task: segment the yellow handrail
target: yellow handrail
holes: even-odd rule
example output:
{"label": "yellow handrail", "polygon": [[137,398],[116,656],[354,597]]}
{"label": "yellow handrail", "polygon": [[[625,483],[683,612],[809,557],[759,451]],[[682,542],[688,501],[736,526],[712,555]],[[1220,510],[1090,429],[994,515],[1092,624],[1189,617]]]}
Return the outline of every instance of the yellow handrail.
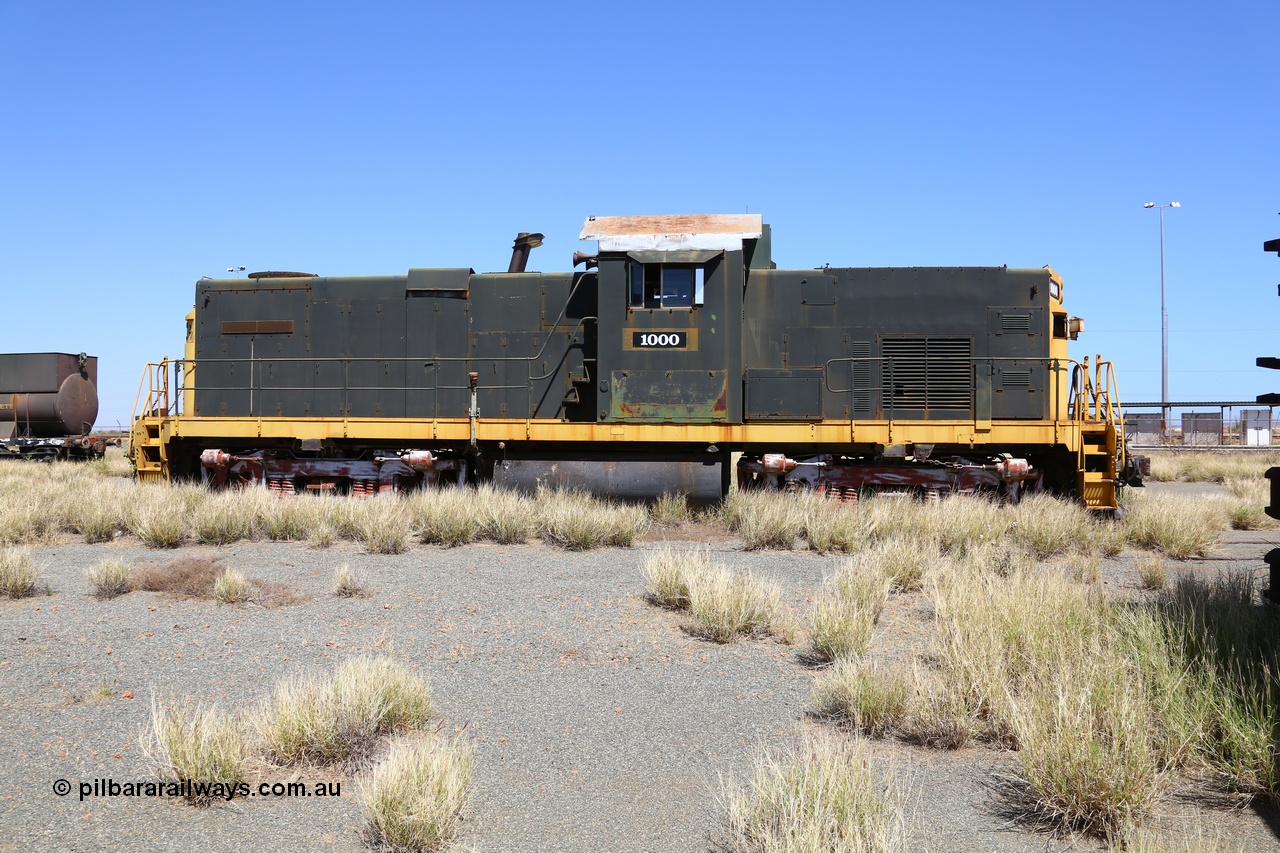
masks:
{"label": "yellow handrail", "polygon": [[[133,414],[133,421],[146,416],[168,416],[171,412],[170,405],[169,358],[157,363],[152,362],[146,365],[136,393]],[[147,393],[143,395],[144,385]]]}

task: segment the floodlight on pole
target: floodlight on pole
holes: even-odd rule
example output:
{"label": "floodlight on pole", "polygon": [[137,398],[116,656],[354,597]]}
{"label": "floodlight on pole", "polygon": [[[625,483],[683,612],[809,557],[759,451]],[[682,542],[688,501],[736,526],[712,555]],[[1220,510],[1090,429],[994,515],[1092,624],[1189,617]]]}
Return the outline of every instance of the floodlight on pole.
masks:
{"label": "floodlight on pole", "polygon": [[1160,263],[1161,297],[1162,341],[1161,349],[1162,371],[1161,408],[1162,415],[1161,428],[1162,439],[1168,437],[1169,406],[1168,377],[1168,319],[1165,274],[1165,263],[1163,213],[1165,208],[1180,208],[1180,202],[1174,201],[1166,204],[1144,203],[1144,209],[1158,209],[1160,219]]}

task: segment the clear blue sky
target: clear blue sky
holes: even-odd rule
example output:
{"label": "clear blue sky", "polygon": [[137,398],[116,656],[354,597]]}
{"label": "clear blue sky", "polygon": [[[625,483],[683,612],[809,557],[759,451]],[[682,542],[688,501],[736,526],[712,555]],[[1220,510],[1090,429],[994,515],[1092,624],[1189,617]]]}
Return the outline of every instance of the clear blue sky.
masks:
{"label": "clear blue sky", "polygon": [[774,228],[774,257],[780,267],[903,265],[1053,265],[1066,279],[1067,306],[1088,323],[1073,355],[1102,353],[1116,362],[1124,399],[1159,399],[1160,355],[1158,216],[1142,202],[1182,202],[1165,216],[1173,399],[1245,399],[1280,388],[1280,373],[1253,367],[1257,355],[1280,355],[1280,259],[1261,251],[1262,240],[1280,237],[1278,3],[862,4],[448,4],[35,3],[0,0],[0,351],[87,351],[100,357],[101,427],[128,420],[144,362],[181,354],[184,318],[200,275],[225,276],[228,265],[330,274],[402,274],[413,265],[505,270],[512,238],[521,229],[547,234],[530,268],[567,270],[586,215],[759,211]]}

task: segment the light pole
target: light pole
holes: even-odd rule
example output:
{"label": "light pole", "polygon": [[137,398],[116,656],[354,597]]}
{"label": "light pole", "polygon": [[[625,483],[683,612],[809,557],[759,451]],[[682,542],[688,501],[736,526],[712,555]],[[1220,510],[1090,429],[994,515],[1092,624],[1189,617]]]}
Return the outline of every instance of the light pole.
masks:
{"label": "light pole", "polygon": [[1143,203],[1145,209],[1155,209],[1159,210],[1160,228],[1160,268],[1161,290],[1162,340],[1162,387],[1161,391],[1162,413],[1161,430],[1162,438],[1168,438],[1169,405],[1168,376],[1168,319],[1165,277],[1164,233],[1163,228],[1163,211],[1167,208],[1179,208],[1181,203],[1174,201],[1169,203],[1158,205],[1152,202]]}

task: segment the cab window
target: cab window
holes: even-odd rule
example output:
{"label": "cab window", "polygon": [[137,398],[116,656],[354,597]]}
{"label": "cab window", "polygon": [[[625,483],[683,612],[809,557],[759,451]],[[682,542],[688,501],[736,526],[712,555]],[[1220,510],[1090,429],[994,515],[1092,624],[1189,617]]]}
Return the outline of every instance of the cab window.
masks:
{"label": "cab window", "polygon": [[643,264],[633,261],[628,264],[628,290],[630,307],[651,309],[674,308],[689,308],[702,305],[704,301],[704,269],[700,266],[683,264]]}

